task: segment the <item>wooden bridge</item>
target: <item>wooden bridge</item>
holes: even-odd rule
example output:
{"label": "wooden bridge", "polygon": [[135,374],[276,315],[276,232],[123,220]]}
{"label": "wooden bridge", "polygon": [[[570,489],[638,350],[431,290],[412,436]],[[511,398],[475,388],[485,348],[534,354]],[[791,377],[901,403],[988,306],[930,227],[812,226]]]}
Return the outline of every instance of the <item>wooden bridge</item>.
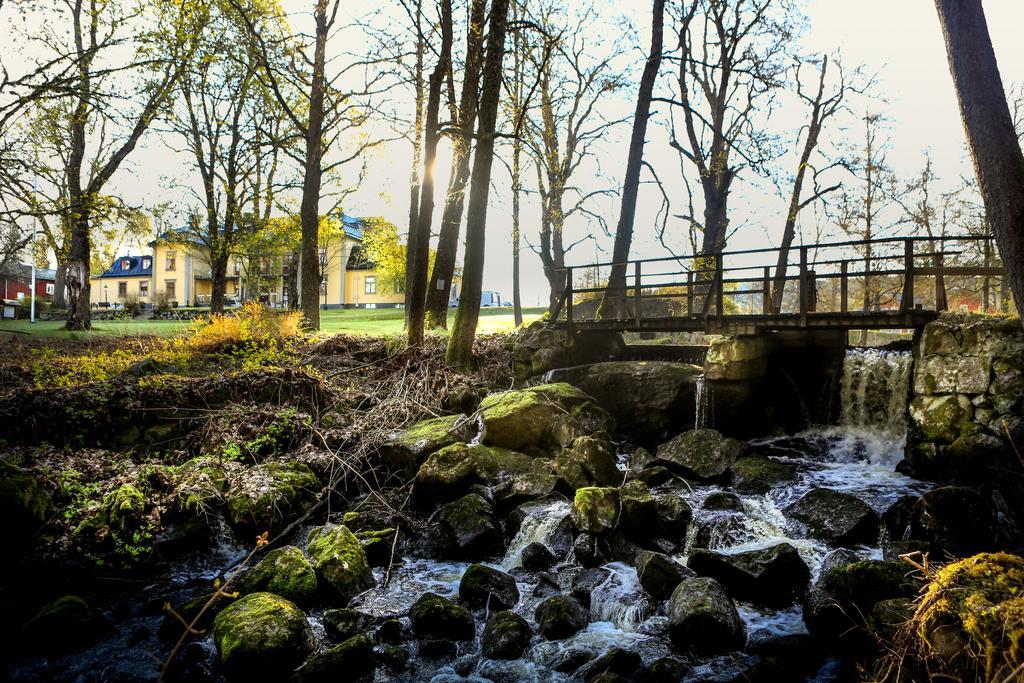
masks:
{"label": "wooden bridge", "polygon": [[[552,324],[582,329],[651,332],[701,332],[719,334],[755,334],[761,331],[791,329],[915,329],[936,318],[941,310],[999,310],[1007,300],[1004,272],[996,257],[991,236],[944,236],[877,239],[794,246],[780,270],[780,248],[749,249],[704,255],[692,255],[627,261],[623,290],[627,304],[619,316],[598,318],[597,312],[613,262],[564,267],[565,285],[551,315]],[[782,300],[774,305],[772,292],[784,281]]]}

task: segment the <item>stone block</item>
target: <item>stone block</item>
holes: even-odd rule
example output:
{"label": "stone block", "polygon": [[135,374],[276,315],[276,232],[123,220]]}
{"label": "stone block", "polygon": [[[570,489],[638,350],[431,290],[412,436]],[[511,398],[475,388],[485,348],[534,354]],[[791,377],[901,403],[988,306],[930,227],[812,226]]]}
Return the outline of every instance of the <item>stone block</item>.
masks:
{"label": "stone block", "polygon": [[991,366],[991,360],[985,357],[975,356],[931,355],[919,359],[916,365],[914,377],[914,392],[919,395],[960,393],[965,394],[982,394],[988,391]]}
{"label": "stone block", "polygon": [[923,440],[950,443],[960,436],[963,425],[973,417],[973,407],[968,396],[956,394],[933,396],[918,396],[911,401],[909,411],[913,423]]}

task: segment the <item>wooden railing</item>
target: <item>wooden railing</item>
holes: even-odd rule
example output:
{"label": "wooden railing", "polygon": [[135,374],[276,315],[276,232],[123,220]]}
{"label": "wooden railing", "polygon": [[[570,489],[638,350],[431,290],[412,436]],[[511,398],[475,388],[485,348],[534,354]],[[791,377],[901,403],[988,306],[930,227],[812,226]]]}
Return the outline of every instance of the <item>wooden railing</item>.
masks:
{"label": "wooden railing", "polygon": [[[651,318],[681,317],[704,320],[734,316],[797,317],[800,325],[806,326],[811,316],[820,313],[847,316],[947,310],[951,282],[962,301],[964,291],[974,292],[991,309],[992,278],[1003,279],[1004,271],[995,259],[991,236],[950,236],[890,238],[793,246],[783,273],[776,273],[779,248],[746,249],[705,255],[688,255],[564,267],[565,285],[550,319],[558,321],[564,311],[564,323],[584,323],[596,309],[595,302],[608,290],[605,272],[615,265],[625,266],[625,283],[612,289],[622,291],[625,305],[614,319],[637,328]],[[786,296],[775,306],[772,294],[778,279]],[[581,317],[575,309],[589,300],[590,309]],[[918,288],[924,278],[933,280],[933,287]],[[582,287],[576,282],[581,273],[587,275]],[[853,294],[860,294],[859,303],[850,305]],[[668,300],[662,307],[650,303],[658,300]]]}

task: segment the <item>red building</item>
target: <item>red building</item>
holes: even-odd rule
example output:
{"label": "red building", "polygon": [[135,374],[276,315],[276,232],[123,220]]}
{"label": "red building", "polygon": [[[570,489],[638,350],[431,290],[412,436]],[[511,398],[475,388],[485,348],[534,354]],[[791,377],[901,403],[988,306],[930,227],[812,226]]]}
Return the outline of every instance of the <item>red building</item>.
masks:
{"label": "red building", "polygon": [[[0,298],[14,300],[30,297],[31,287],[31,266],[23,264],[0,265]],[[36,296],[40,298],[52,298],[54,293],[55,271],[51,269],[36,268]]]}

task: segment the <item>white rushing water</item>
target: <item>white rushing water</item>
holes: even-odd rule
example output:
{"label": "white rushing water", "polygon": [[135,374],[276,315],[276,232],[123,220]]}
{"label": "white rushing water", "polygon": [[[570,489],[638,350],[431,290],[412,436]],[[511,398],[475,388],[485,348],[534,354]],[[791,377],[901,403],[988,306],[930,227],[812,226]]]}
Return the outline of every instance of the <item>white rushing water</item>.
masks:
{"label": "white rushing water", "polygon": [[525,506],[522,509],[526,514],[516,535],[509,544],[502,566],[506,570],[521,566],[522,562],[522,553],[525,547],[534,542],[544,543],[550,547],[549,540],[555,532],[558,526],[570,511],[570,504],[562,499],[538,504]]}

